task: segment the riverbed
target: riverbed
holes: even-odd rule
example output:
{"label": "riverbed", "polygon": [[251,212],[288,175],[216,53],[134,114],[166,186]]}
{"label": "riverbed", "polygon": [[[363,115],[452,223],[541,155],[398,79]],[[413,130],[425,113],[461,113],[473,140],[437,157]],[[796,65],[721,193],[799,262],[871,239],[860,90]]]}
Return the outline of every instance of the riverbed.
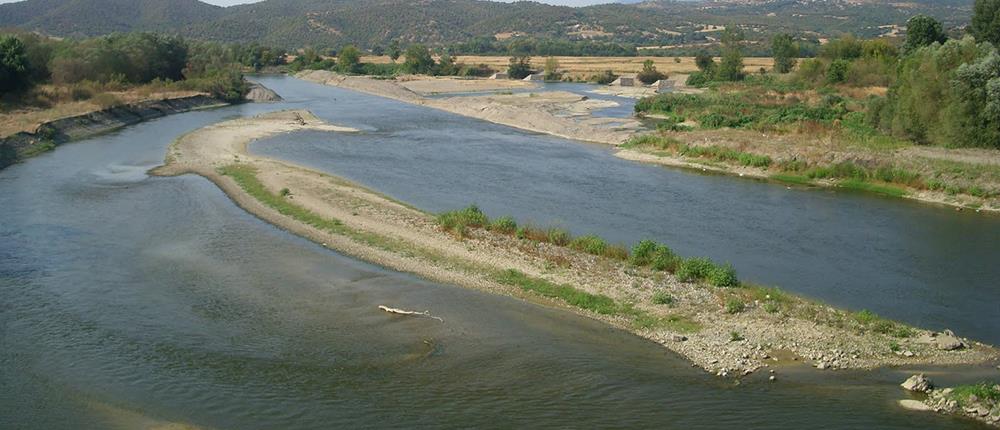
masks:
{"label": "riverbed", "polygon": [[[0,428],[132,428],[170,422],[216,428],[445,427],[617,427],[712,428],[735,426],[759,428],[979,428],[972,421],[901,411],[894,401],[905,396],[895,385],[907,371],[817,373],[809,369],[782,369],[778,383],[750,380],[741,385],[704,374],[661,347],[586,318],[498,296],[428,282],[347,258],[267,225],[237,208],[213,185],[200,177],[150,178],[144,172],[160,163],[173,137],[223,119],[292,107],[307,108],[334,123],[366,130],[357,136],[308,133],[262,141],[253,148],[264,153],[287,144],[280,156],[293,160],[301,147],[373,150],[363,157],[314,157],[311,165],[347,176],[418,206],[436,211],[470,203],[462,187],[480,191],[486,179],[510,176],[449,177],[450,171],[423,175],[421,161],[440,155],[434,141],[451,142],[448,152],[475,155],[473,173],[508,167],[499,149],[512,145],[534,157],[550,155],[551,196],[562,178],[584,168],[565,170],[572,150],[609,155],[605,148],[544,137],[350,92],[282,78],[263,80],[289,101],[281,104],[240,106],[173,116],[74,144],[0,172],[0,382]],[[504,184],[493,184],[494,204],[476,199],[491,212],[522,214],[541,222],[560,219],[553,203],[502,201]],[[358,173],[396,172],[394,178],[461,195],[435,202],[404,194],[405,184],[384,187]],[[377,310],[379,304],[430,311],[444,320],[393,317]],[[991,369],[940,376],[940,382],[975,380]],[[649,172],[669,172],[700,180],[739,180],[700,176],[641,166]],[[622,215],[613,211],[595,226]]]}

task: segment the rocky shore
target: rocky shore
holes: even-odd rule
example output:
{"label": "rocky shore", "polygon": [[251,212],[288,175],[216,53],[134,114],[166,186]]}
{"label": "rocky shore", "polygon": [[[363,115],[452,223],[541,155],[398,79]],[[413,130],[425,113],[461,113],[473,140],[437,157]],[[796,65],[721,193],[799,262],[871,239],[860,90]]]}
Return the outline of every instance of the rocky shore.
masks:
{"label": "rocky shore", "polygon": [[907,409],[918,411],[931,411],[944,414],[963,416],[977,420],[996,427],[1000,427],[1000,384],[989,382],[982,382],[978,384],[947,388],[938,388],[923,373],[912,376],[901,384],[902,388],[922,397],[922,400],[906,399],[900,401],[900,405]]}

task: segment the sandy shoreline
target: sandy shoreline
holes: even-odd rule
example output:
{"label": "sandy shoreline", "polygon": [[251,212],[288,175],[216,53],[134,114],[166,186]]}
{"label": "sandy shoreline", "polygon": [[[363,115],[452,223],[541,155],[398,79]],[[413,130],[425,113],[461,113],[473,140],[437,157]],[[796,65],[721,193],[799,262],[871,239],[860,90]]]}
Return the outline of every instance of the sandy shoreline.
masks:
{"label": "sandy shoreline", "polygon": [[[241,207],[266,221],[335,250],[395,270],[412,273],[429,279],[511,296],[566,309],[600,320],[654,341],[683,356],[709,372],[725,376],[746,377],[758,369],[802,362],[824,369],[870,368],[889,365],[954,364],[980,363],[998,358],[998,350],[966,339],[967,349],[943,352],[928,341],[927,333],[909,338],[899,338],[831,323],[844,319],[844,313],[818,304],[811,310],[824,318],[806,321],[791,312],[767,312],[760,303],[748,302],[746,312],[726,313],[721,289],[677,281],[672,275],[633,268],[622,262],[477,229],[463,240],[441,230],[431,216],[342,179],[289,163],[247,153],[247,146],[251,141],[280,133],[308,130],[351,132],[355,130],[326,124],[306,111],[290,111],[224,122],[181,136],[170,148],[164,165],[151,172],[158,175],[200,174],[216,184]],[[602,315],[572,307],[557,299],[548,299],[496,281],[489,273],[513,268],[529,276],[571,286],[593,294],[603,294],[660,318],[682,316],[703,327],[695,332],[679,331],[669,326],[641,328],[620,317]],[[337,230],[322,229],[280,211],[250,194],[238,181],[220,170],[234,166],[252,172],[271,196],[288,189],[287,202],[335,223]],[[676,300],[672,306],[654,305],[650,299],[654,291],[667,291]],[[803,301],[794,306],[814,306]],[[739,333],[741,339],[734,340],[732,333]],[[889,351],[892,343],[897,352]]]}
{"label": "sandy shoreline", "polygon": [[460,87],[470,91],[482,91],[512,88],[511,83],[518,83],[523,81],[457,80],[437,79],[423,82],[413,81],[378,80],[360,76],[346,76],[327,71],[304,71],[295,76],[302,80],[339,87],[428,107],[529,131],[575,140],[613,145],[619,145],[628,139],[641,125],[637,120],[615,118],[615,122],[625,125],[611,125],[600,118],[593,118],[588,115],[593,110],[609,107],[608,102],[589,98],[566,92],[551,92],[481,95],[428,98],[409,88],[414,87],[429,91],[433,87],[445,88],[455,93]]}

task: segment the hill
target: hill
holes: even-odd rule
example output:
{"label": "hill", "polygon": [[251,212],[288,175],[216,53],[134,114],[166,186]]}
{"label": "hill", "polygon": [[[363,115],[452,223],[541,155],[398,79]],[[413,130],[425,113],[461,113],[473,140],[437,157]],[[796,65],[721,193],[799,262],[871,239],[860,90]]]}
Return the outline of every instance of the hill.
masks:
{"label": "hill", "polygon": [[726,0],[682,2],[663,0],[602,5],[577,8],[530,2],[503,3],[478,0],[268,0],[258,3],[221,8],[193,0],[28,0],[0,6],[0,27],[18,27],[57,36],[90,36],[119,31],[166,31],[204,39],[231,42],[254,42],[292,48],[308,45],[332,48],[350,42],[363,47],[384,46],[394,40],[406,43],[450,44],[477,38],[500,40],[522,37],[600,41],[653,46],[671,46],[713,42],[723,26],[737,24],[753,39],[763,39],[780,30],[818,38],[846,32],[868,37],[890,32],[917,13],[935,16],[951,28],[968,24],[972,0],[917,0],[895,3],[873,0]]}

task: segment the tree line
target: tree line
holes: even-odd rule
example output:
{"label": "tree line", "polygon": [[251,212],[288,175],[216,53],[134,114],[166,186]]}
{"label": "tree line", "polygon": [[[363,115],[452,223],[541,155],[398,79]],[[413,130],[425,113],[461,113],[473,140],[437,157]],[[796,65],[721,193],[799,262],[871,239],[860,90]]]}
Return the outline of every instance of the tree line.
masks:
{"label": "tree line", "polygon": [[180,37],[149,33],[128,33],[78,40],[69,39],[57,40],[28,33],[0,35],[0,95],[15,92],[24,92],[39,84],[73,85],[86,82],[137,85],[157,82],[178,84],[178,88],[208,91],[217,97],[229,101],[239,101],[247,89],[241,72],[247,69],[255,69],[283,63],[285,51],[254,45],[229,45],[206,42],[189,41]]}

